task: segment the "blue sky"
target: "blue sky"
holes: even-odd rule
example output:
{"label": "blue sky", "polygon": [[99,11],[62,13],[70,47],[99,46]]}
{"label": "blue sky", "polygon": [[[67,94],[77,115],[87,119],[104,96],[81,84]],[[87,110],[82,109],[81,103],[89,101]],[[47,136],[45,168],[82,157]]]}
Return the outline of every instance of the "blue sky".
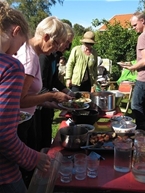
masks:
{"label": "blue sky", "polygon": [[64,0],[64,1],[63,5],[58,4],[58,3],[54,6],[50,10],[53,16],[57,16],[60,19],[68,19],[73,25],[77,23],[83,26],[83,27],[87,27],[91,26],[91,24],[92,20],[97,18],[97,19],[101,20],[103,19],[110,20],[113,16],[121,14],[129,14],[134,13],[137,9],[139,5],[139,0]]}

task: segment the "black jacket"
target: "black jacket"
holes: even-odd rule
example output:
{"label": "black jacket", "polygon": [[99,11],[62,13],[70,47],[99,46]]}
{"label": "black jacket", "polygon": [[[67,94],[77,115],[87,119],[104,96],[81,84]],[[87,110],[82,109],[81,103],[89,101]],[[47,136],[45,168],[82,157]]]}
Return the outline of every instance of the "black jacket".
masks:
{"label": "black jacket", "polygon": [[41,54],[39,58],[40,62],[41,73],[43,85],[43,89],[45,88],[50,90],[51,91],[53,87],[54,87],[61,91],[65,88],[67,87],[61,83],[59,79],[58,78],[58,69],[57,65],[61,56],[62,56],[62,53],[60,52],[55,52],[57,53],[53,54],[46,56],[48,55]]}

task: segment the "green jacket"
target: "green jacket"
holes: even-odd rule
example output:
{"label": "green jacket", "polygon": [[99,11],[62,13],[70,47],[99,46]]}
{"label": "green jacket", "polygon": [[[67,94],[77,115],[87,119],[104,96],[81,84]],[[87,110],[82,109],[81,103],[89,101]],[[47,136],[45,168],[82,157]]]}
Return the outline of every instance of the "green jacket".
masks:
{"label": "green jacket", "polygon": [[94,48],[92,54],[90,55],[89,56],[84,54],[81,49],[81,45],[74,47],[71,52],[66,66],[66,74],[65,79],[70,79],[72,80],[72,84],[75,85],[80,86],[82,82],[87,66],[88,66],[89,75],[91,84],[91,86],[96,83],[97,75],[97,70],[98,56],[96,51]]}

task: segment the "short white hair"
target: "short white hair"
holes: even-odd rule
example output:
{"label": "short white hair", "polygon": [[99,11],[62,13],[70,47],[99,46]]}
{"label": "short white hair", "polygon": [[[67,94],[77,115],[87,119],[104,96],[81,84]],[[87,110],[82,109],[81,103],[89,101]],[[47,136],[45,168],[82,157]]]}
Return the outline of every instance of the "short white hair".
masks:
{"label": "short white hair", "polygon": [[65,26],[64,27],[63,22],[56,17],[55,16],[52,16],[48,17],[44,19],[37,25],[35,33],[35,36],[42,36],[46,34],[49,34],[51,38],[61,39],[62,42],[66,40],[67,34],[67,32]]}

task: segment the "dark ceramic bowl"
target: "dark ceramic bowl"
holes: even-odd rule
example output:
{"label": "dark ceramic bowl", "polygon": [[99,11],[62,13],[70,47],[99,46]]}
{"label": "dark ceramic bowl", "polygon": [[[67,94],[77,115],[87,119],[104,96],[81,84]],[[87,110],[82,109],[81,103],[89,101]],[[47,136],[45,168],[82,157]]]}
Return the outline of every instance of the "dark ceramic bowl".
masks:
{"label": "dark ceramic bowl", "polygon": [[77,111],[79,110],[75,111],[72,111],[72,118],[75,124],[88,124],[92,125],[96,122],[98,121],[99,117],[98,118],[99,112],[95,110],[91,110],[85,109],[87,110],[83,110]]}

